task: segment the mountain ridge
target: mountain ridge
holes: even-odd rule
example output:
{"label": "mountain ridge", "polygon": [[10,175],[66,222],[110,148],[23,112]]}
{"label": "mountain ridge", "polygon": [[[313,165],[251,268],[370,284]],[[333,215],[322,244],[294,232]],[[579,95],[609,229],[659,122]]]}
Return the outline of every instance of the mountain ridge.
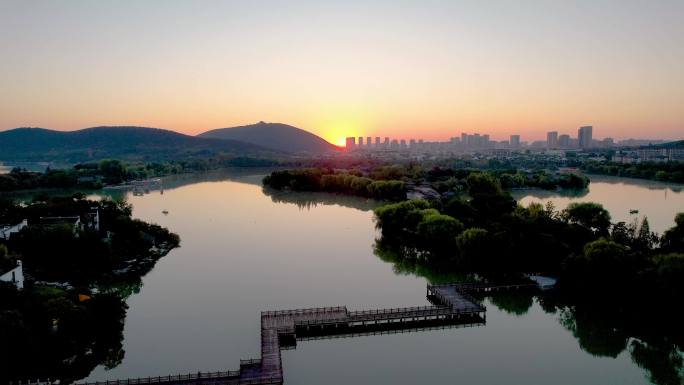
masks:
{"label": "mountain ridge", "polygon": [[107,158],[113,158],[131,160],[159,160],[220,155],[253,156],[277,153],[273,150],[249,143],[233,140],[204,138],[188,135],[165,129],[133,126],[97,126],[71,131],[61,131],[35,127],[21,127],[0,132],[0,160],[9,161],[65,161],[73,163]]}
{"label": "mountain ridge", "polygon": [[322,153],[339,149],[338,147],[318,136],[310,132],[297,127],[281,123],[268,123],[261,121],[255,124],[214,129],[198,134],[197,137],[237,140],[258,145],[280,151],[295,153]]}

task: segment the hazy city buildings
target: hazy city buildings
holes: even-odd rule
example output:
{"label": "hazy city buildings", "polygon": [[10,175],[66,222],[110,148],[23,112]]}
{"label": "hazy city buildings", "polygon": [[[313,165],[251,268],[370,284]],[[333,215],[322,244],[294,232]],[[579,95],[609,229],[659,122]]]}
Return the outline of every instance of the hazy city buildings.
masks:
{"label": "hazy city buildings", "polygon": [[558,132],[556,131],[552,131],[547,133],[547,148],[551,148],[550,149],[559,147],[558,146]]}
{"label": "hazy city buildings", "polygon": [[355,138],[353,137],[347,137],[345,142],[346,144],[346,148],[349,149],[354,149],[355,147]]}
{"label": "hazy city buildings", "polygon": [[593,126],[583,126],[578,129],[578,146],[583,149],[586,149],[592,147],[592,136]]}
{"label": "hazy city buildings", "polygon": [[509,144],[512,149],[516,149],[520,148],[520,135],[516,135],[518,134],[514,135],[511,135],[510,138]]}
{"label": "hazy city buildings", "polygon": [[[617,145],[611,137],[600,140],[593,140],[593,126],[583,126],[578,129],[577,139],[567,134],[561,134],[557,131],[550,131],[546,133],[546,140],[538,140],[529,142],[523,142],[519,134],[510,135],[509,140],[497,141],[492,140],[489,134],[474,133],[470,134],[464,132],[457,136],[452,136],[446,141],[427,141],[417,138],[403,139],[399,138],[362,136],[354,137],[347,137],[345,141],[347,150],[381,151],[399,151],[406,152],[412,156],[420,156],[432,154],[485,153],[497,152],[502,153],[524,149],[538,151],[558,152],[563,150],[612,148]],[[641,142],[634,140],[619,142],[617,147],[624,146],[623,142],[631,144]]]}

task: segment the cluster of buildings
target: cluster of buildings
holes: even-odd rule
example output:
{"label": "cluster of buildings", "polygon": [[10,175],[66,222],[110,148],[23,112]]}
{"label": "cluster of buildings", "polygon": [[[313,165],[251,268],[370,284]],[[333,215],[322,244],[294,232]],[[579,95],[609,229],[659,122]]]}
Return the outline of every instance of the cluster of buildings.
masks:
{"label": "cluster of buildings", "polygon": [[[52,226],[67,225],[71,227],[76,234],[79,230],[91,229],[89,230],[100,231],[100,221],[99,208],[94,207],[82,215],[40,217],[37,222],[30,225],[35,226]],[[18,289],[23,289],[24,285],[24,279],[23,268],[21,260],[17,260],[15,264],[7,267],[0,266],[0,281],[8,282],[14,284]],[[0,241],[7,241],[11,239],[12,235],[18,233],[29,225],[28,219],[24,219],[20,223],[12,224],[0,225]]]}
{"label": "cluster of buildings", "polygon": [[579,128],[576,139],[566,134],[560,134],[556,131],[547,132],[547,141],[536,141],[531,143],[521,142],[521,135],[513,134],[508,141],[497,141],[491,140],[490,135],[477,133],[472,134],[464,133],[456,137],[452,137],[446,142],[435,141],[431,142],[420,139],[392,139],[388,137],[346,137],[346,148],[349,152],[362,150],[369,151],[397,150],[420,151],[442,151],[446,150],[457,151],[464,151],[490,149],[513,149],[511,150],[530,148],[553,149],[583,149],[607,147],[611,147],[615,144],[612,138],[607,138],[601,141],[593,140],[593,126],[584,126]]}
{"label": "cluster of buildings", "polygon": [[654,162],[684,161],[684,148],[639,148],[641,149],[625,150],[620,150],[612,157],[612,161],[620,163],[631,163]]}
{"label": "cluster of buildings", "polygon": [[422,139],[392,139],[389,137],[365,137],[346,137],[346,150],[414,150],[418,149],[422,150],[454,148],[467,149],[477,149],[494,148],[495,141],[490,140],[490,135],[472,134],[463,133],[460,137],[453,137],[447,142],[425,141]]}
{"label": "cluster of buildings", "polygon": [[[578,129],[576,137],[568,134],[562,134],[557,131],[547,132],[546,140],[541,140],[530,142],[521,141],[521,136],[517,134],[510,135],[509,140],[497,141],[491,139],[490,135],[477,133],[471,134],[463,133],[459,136],[452,137],[447,141],[425,141],[421,139],[395,139],[388,137],[346,137],[346,151],[378,152],[394,152],[398,151],[412,153],[456,153],[479,152],[483,150],[576,150],[607,149],[617,147],[625,147],[658,144],[663,142],[656,140],[638,140],[632,139],[616,142],[611,137],[600,140],[594,139],[593,126],[583,126]],[[654,155],[660,157],[668,155]]]}

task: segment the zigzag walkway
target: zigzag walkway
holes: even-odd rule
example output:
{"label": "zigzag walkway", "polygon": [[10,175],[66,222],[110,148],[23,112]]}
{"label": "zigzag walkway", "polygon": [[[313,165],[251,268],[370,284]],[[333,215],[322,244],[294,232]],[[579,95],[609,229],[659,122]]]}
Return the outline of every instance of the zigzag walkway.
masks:
{"label": "zigzag walkway", "polygon": [[356,311],[348,311],[346,307],[329,307],[261,312],[261,359],[240,360],[240,370],[234,371],[207,373],[200,373],[87,383],[82,385],[127,385],[148,384],[171,385],[191,384],[202,385],[246,385],[283,384],[283,373],[281,357],[281,350],[296,347],[297,340],[306,340],[326,338],[351,337],[362,335],[407,332],[453,327],[463,327],[484,325],[486,321],[486,308],[467,292],[474,292],[535,287],[534,283],[508,285],[464,284],[427,285],[427,297],[433,306],[396,308]]}

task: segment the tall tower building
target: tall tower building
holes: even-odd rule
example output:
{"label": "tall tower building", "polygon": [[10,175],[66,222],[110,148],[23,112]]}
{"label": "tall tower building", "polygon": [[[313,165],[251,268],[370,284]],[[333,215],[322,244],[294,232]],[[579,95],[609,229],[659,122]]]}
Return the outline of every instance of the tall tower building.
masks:
{"label": "tall tower building", "polygon": [[346,140],[346,150],[350,150],[355,148],[355,138],[353,137],[347,137]]}
{"label": "tall tower building", "polygon": [[593,127],[591,126],[581,126],[578,131],[578,146],[584,149],[592,147],[592,143]]}
{"label": "tall tower building", "polygon": [[515,149],[520,148],[520,135],[511,135],[510,138],[510,147]]}
{"label": "tall tower building", "polygon": [[556,148],[558,145],[558,132],[556,131],[550,131],[552,132],[547,132],[547,148]]}
{"label": "tall tower building", "polygon": [[364,138],[362,137],[358,137],[358,147],[363,147],[364,142]]}
{"label": "tall tower building", "polygon": [[570,139],[569,135],[563,134],[558,137],[558,146],[561,148],[569,148],[570,146]]}
{"label": "tall tower building", "polygon": [[372,143],[372,139],[369,135],[367,138],[366,136],[366,145],[367,147],[371,147]]}
{"label": "tall tower building", "polygon": [[379,137],[375,137],[375,146],[376,148],[380,148],[381,144],[381,138]]}

